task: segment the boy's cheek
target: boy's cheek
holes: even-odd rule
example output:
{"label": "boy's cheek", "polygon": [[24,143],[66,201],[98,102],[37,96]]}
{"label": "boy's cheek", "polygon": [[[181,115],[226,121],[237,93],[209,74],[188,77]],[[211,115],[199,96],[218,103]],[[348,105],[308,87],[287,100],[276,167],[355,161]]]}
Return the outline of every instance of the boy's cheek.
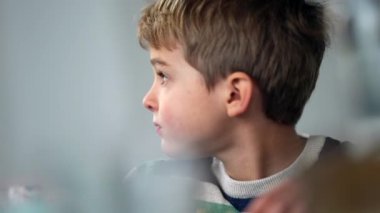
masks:
{"label": "boy's cheek", "polygon": [[173,104],[173,107],[169,108],[163,108],[161,112],[160,113],[159,121],[162,127],[164,132],[168,134],[169,137],[173,137],[173,139],[179,137],[178,140],[182,136],[186,135],[187,128],[185,124],[189,122],[189,118],[186,118],[186,116],[184,116],[184,113],[183,108],[178,107],[177,109]]}

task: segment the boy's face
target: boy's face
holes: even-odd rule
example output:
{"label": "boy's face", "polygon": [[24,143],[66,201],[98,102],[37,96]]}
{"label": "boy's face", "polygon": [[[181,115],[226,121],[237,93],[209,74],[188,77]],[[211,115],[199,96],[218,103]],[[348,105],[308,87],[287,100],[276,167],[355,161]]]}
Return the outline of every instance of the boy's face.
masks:
{"label": "boy's face", "polygon": [[221,148],[222,144],[220,139],[227,130],[226,120],[228,117],[226,113],[223,100],[222,83],[218,82],[212,91],[208,90],[202,75],[194,68],[187,63],[183,55],[182,47],[178,47],[172,50],[164,48],[158,49],[150,49],[151,62],[154,70],[154,81],[151,88],[144,98],[143,102],[145,107],[153,113],[153,121],[157,131],[161,138],[161,147],[166,154],[172,157],[178,157],[190,155],[202,156],[211,154],[217,149]]}

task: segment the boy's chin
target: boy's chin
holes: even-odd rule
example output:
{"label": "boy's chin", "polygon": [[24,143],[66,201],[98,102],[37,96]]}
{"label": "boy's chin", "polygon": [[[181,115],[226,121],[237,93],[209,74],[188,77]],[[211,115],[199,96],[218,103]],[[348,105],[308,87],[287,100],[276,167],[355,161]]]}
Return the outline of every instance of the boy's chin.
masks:
{"label": "boy's chin", "polygon": [[200,152],[196,150],[186,143],[183,143],[171,141],[167,141],[163,139],[161,141],[161,148],[162,150],[168,157],[176,159],[191,159],[205,157]]}

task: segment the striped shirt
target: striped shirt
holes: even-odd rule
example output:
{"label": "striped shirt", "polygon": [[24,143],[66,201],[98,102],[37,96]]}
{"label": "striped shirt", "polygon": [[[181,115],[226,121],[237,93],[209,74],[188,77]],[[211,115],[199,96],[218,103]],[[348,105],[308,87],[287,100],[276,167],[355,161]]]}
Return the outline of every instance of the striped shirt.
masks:
{"label": "striped shirt", "polygon": [[[138,167],[131,171],[127,177],[127,183],[129,183],[128,194],[135,199],[130,203],[134,212],[199,212],[203,213],[214,212],[228,213],[237,212],[243,212],[245,208],[257,198],[270,191],[286,180],[297,175],[306,169],[310,168],[320,157],[322,150],[327,149],[327,145],[338,141],[321,136],[310,136],[307,140],[304,149],[295,161],[289,166],[283,170],[266,178],[249,181],[237,181],[228,176],[222,161],[214,157],[194,160],[163,160],[150,162]],[[141,210],[142,204],[145,207],[150,206],[152,209]]]}

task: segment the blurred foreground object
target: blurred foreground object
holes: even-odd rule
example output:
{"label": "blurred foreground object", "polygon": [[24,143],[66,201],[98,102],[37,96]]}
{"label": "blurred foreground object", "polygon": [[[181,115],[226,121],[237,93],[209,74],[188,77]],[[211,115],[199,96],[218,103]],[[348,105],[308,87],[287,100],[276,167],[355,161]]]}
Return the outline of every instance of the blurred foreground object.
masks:
{"label": "blurred foreground object", "polygon": [[299,178],[290,180],[265,196],[257,200],[248,208],[247,212],[262,213],[283,213],[287,212],[296,213],[365,213],[380,212],[380,204],[379,200],[380,196],[380,149],[362,158],[354,158],[345,154],[332,156],[327,159],[323,160]]}
{"label": "blurred foreground object", "polygon": [[326,161],[320,164],[313,170],[306,174],[306,189],[309,199],[309,208],[311,213],[354,213],[380,212],[380,204],[379,200],[380,196],[380,152],[379,150],[365,157],[358,159],[351,158],[347,156]]}
{"label": "blurred foreground object", "polygon": [[6,191],[6,196],[2,195],[2,200],[0,208],[1,212],[10,213],[50,213],[52,212],[48,207],[47,203],[45,203],[40,194],[40,189],[37,187],[33,187],[18,185],[14,185],[9,187]]}

